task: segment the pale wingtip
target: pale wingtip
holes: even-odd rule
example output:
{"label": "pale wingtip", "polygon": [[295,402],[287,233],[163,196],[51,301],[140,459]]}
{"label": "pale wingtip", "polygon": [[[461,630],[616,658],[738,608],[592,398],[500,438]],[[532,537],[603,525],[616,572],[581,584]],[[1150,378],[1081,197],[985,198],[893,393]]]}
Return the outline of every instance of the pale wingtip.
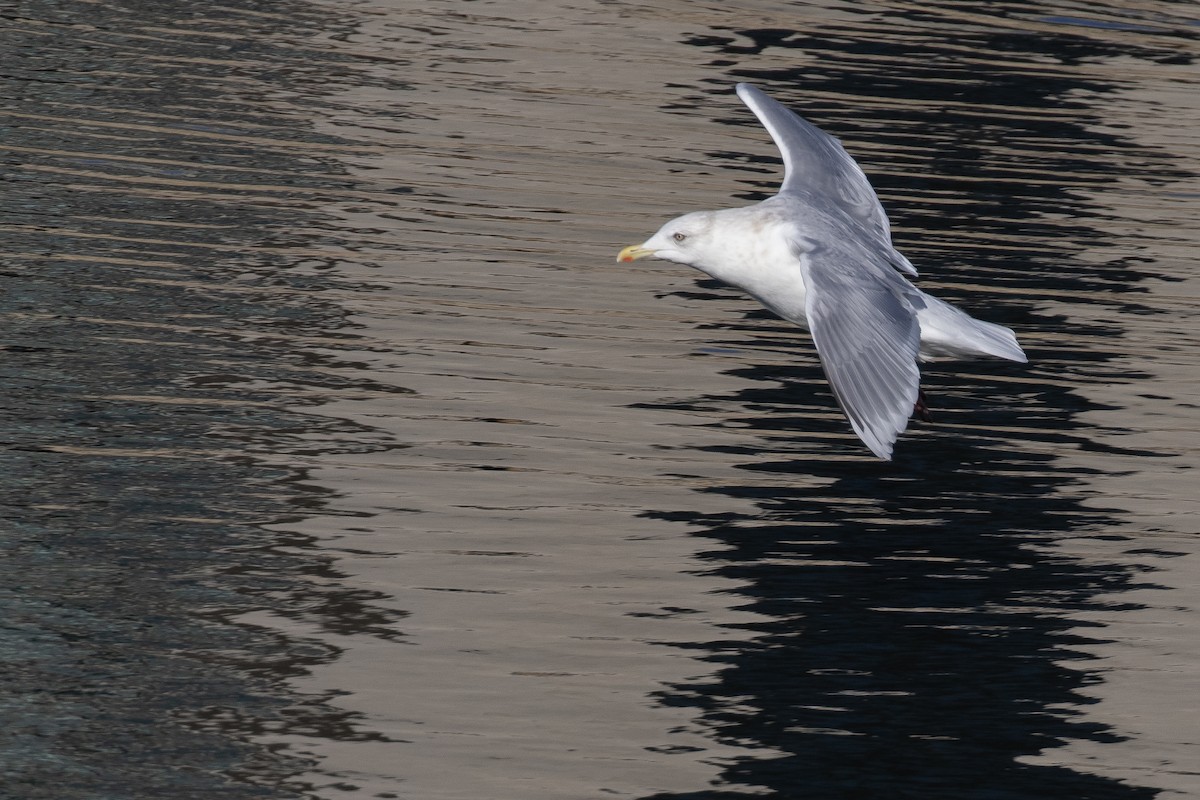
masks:
{"label": "pale wingtip", "polygon": [[893,458],[893,446],[883,447],[878,447],[867,442],[868,447],[875,456],[882,461],[891,462]]}
{"label": "pale wingtip", "polygon": [[1018,363],[1028,363],[1028,358],[1024,351],[1017,342],[1015,335],[1008,329],[1004,329],[1009,331],[1011,341],[1005,342],[1006,346],[1003,352],[995,353],[998,357]]}
{"label": "pale wingtip", "polygon": [[852,428],[855,428],[854,432],[858,437],[876,457],[884,461],[890,461],[892,460],[895,441],[899,433],[889,441],[879,437],[876,433],[857,429],[852,422]]}
{"label": "pale wingtip", "polygon": [[734,86],[736,94],[749,106],[752,98],[756,95],[763,95],[763,93],[752,84],[744,82],[739,82]]}
{"label": "pale wingtip", "polygon": [[892,261],[893,265],[900,271],[915,277],[919,277],[919,272],[912,264],[910,260],[897,250],[893,248],[892,251],[893,256]]}

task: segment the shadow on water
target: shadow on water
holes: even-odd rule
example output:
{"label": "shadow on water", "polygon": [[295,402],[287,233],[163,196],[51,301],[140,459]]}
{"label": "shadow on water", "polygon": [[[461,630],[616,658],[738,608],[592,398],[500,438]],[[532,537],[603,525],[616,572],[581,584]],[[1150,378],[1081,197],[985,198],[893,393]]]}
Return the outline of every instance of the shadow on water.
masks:
{"label": "shadow on water", "polygon": [[[398,615],[378,604],[382,594],[341,586],[330,551],[278,527],[326,509],[330,494],[310,483],[302,465],[304,455],[386,449],[392,443],[369,428],[304,412],[328,395],[403,390],[381,385],[350,385],[334,376],[342,346],[362,348],[332,295],[359,290],[303,249],[320,222],[312,199],[351,186],[322,154],[349,145],[308,131],[301,113],[280,98],[319,91],[344,65],[301,44],[307,31],[336,30],[338,21],[308,5],[225,3],[218,14],[161,4],[30,3],[0,21],[9,63],[4,109],[8,155],[3,255],[3,449],[0,453],[0,600],[4,609],[0,648],[4,661],[1,795],[29,800],[107,797],[240,798],[295,797],[307,788],[291,779],[312,766],[302,752],[270,743],[290,736],[350,741],[381,736],[359,731],[355,716],[290,687],[287,681],[337,657],[334,635],[358,634],[395,640]],[[307,231],[285,242],[277,230]]]}
{"label": "shadow on water", "polygon": [[[1023,765],[1013,760],[1070,739],[1112,740],[1113,734],[1094,724],[1072,721],[1068,708],[1085,702],[1074,690],[1094,679],[1071,648],[1080,641],[1079,622],[1063,617],[1068,612],[1097,605],[1093,597],[1133,586],[1134,575],[1113,566],[1084,565],[1045,548],[1057,536],[1070,535],[1074,525],[1104,526],[1105,516],[1091,512],[1081,521],[1077,502],[1059,493],[1066,478],[1032,479],[1018,469],[1007,475],[962,469],[933,478],[916,469],[849,477],[818,469],[815,474],[835,480],[821,489],[757,492],[765,513],[746,526],[736,519],[710,520],[706,533],[728,547],[712,555],[713,573],[743,581],[748,609],[770,619],[756,626],[753,642],[725,648],[718,642],[700,646],[705,660],[724,665],[715,684],[673,687],[662,701],[701,707],[715,737],[784,754],[730,766],[724,777],[732,783],[771,787],[782,796],[843,797],[1149,797],[1155,794],[1061,768]],[[813,475],[808,461],[795,467]]]}
{"label": "shadow on water", "polygon": [[[821,114],[858,119],[884,155],[909,158],[900,174],[872,175],[872,162],[862,159],[890,209],[899,245],[926,274],[953,275],[956,283],[935,292],[1028,334],[1031,365],[987,364],[928,368],[927,389],[942,409],[934,424],[902,437],[894,464],[839,459],[849,440],[814,444],[813,436],[846,429],[844,420],[811,416],[834,405],[811,352],[792,367],[762,366],[739,370],[741,377],[780,384],[696,402],[745,410],[737,425],[758,430],[780,458],[744,467],[771,475],[769,480],[705,491],[755,501],[761,512],[751,515],[648,512],[648,516],[685,522],[724,545],[703,556],[710,573],[742,582],[743,608],[765,619],[748,627],[752,640],[696,643],[695,657],[720,666],[715,681],[671,686],[659,696],[664,705],[696,707],[714,739],[765,749],[763,757],[731,763],[722,776],[729,784],[767,788],[782,798],[1149,798],[1157,791],[1059,766],[1022,763],[1019,759],[1071,740],[1117,741],[1116,731],[1079,718],[1084,686],[1102,679],[1079,645],[1104,641],[1075,612],[1115,608],[1111,596],[1144,584],[1133,566],[1067,556],[1053,546],[1064,538],[1122,538],[1114,514],[1083,503],[1088,474],[1103,472],[1103,454],[1074,417],[1090,407],[1068,382],[1133,381],[1140,377],[1109,363],[1122,345],[1119,331],[1068,329],[1060,319],[1037,317],[1026,300],[1046,292],[1124,307],[1147,274],[1117,258],[1101,267],[1071,258],[1081,247],[1104,248],[1106,235],[1081,221],[1098,215],[1068,190],[1071,184],[1103,185],[1121,170],[1104,153],[1133,146],[1084,127],[1098,113],[1079,104],[1063,115],[1065,96],[1081,85],[1066,71],[1024,69],[1047,55],[1064,64],[1116,54],[1083,37],[981,31],[910,28],[902,46],[860,31],[737,31],[692,42],[717,54],[732,79],[754,81],[849,140]],[[937,250],[905,239],[904,231],[940,232],[957,215],[957,224],[1015,248],[956,246],[965,266],[949,268]],[[779,352],[799,338],[755,312],[726,347]],[[748,67],[747,57],[780,46],[804,55],[805,69],[760,71]],[[1075,343],[1068,352],[1038,345],[1039,332],[1067,332]],[[921,206],[921,194],[933,191],[960,196],[960,205]],[[978,294],[991,286],[1019,288],[982,310]],[[1094,455],[1070,469],[1054,451],[1061,445]],[[1000,53],[1011,66],[972,66],[971,59]],[[716,789],[659,798],[743,796]],[[855,102],[856,98],[919,98],[921,103]],[[1144,152],[1137,160],[1169,170],[1160,155]],[[758,200],[777,174],[768,177],[745,197]],[[731,100],[726,85],[704,107]],[[1073,219],[1064,225],[1043,213],[1055,209]],[[1170,55],[1150,48],[1138,56],[1152,61]],[[954,176],[986,177],[995,182],[960,183]],[[854,53],[870,56],[869,68],[855,64]]]}

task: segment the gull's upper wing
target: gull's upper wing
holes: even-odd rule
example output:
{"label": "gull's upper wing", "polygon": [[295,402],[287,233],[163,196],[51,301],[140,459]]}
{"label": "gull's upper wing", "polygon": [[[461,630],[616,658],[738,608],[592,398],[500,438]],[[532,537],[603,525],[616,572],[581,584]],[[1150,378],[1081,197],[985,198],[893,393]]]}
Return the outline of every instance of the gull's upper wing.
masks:
{"label": "gull's upper wing", "polygon": [[855,258],[852,250],[822,245],[802,237],[792,240],[792,250],[800,262],[806,285],[805,311],[810,330],[827,377],[855,432],[879,458],[890,460],[895,439],[906,428],[919,394],[920,374],[917,366],[920,332],[915,312],[904,298],[915,289],[885,264]]}
{"label": "gull's upper wing", "polygon": [[805,192],[839,208],[877,237],[888,252],[890,262],[900,270],[916,275],[916,270],[906,258],[892,247],[889,221],[876,193],[860,167],[836,139],[800,117],[752,85],[740,82],[736,87],[738,95],[765,127],[780,151],[784,162],[785,175],[779,194]]}

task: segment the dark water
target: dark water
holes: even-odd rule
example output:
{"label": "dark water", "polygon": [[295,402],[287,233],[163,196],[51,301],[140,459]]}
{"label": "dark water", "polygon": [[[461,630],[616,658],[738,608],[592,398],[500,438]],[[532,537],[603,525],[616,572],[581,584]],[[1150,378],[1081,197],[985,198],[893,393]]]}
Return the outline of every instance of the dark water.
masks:
{"label": "dark water", "polygon": [[[1197,706],[1196,372],[1197,16],[1192,4],[634,4],[234,2],[218,6],[24,2],[1,16],[5,168],[1,561],[0,796],[18,798],[725,798],[1196,798]],[[730,92],[749,79],[843,139],[875,183],[924,288],[1017,331],[1032,363],[935,364],[924,371],[936,421],[912,427],[889,464],[871,459],[836,410],[807,338],[730,290],[664,263],[613,266],[613,255],[677,213],[758,199],[774,190],[780,168],[765,134]]]}

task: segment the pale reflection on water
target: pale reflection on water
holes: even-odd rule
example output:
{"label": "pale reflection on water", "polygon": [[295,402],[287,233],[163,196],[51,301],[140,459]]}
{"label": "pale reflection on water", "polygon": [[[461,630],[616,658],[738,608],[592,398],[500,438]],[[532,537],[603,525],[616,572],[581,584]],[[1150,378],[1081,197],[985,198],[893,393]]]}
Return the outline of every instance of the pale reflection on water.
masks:
{"label": "pale reflection on water", "polygon": [[[1195,25],[1185,4],[924,6],[564,3],[237,3],[214,8],[31,3],[0,24],[14,58],[4,109],[10,173],[3,233],[6,405],[3,495],[4,792],[14,797],[652,797],[1127,798],[1195,796],[1191,709],[1196,677],[1196,541],[1192,520],[1195,210]],[[879,188],[901,246],[936,293],[1019,331],[1032,364],[968,364],[926,371],[937,419],[906,434],[891,465],[874,461],[845,428],[805,337],[731,291],[666,264],[612,265],[614,252],[677,213],[759,198],[778,178],[768,138],[730,93],[736,80],[754,80],[843,139]]]}

